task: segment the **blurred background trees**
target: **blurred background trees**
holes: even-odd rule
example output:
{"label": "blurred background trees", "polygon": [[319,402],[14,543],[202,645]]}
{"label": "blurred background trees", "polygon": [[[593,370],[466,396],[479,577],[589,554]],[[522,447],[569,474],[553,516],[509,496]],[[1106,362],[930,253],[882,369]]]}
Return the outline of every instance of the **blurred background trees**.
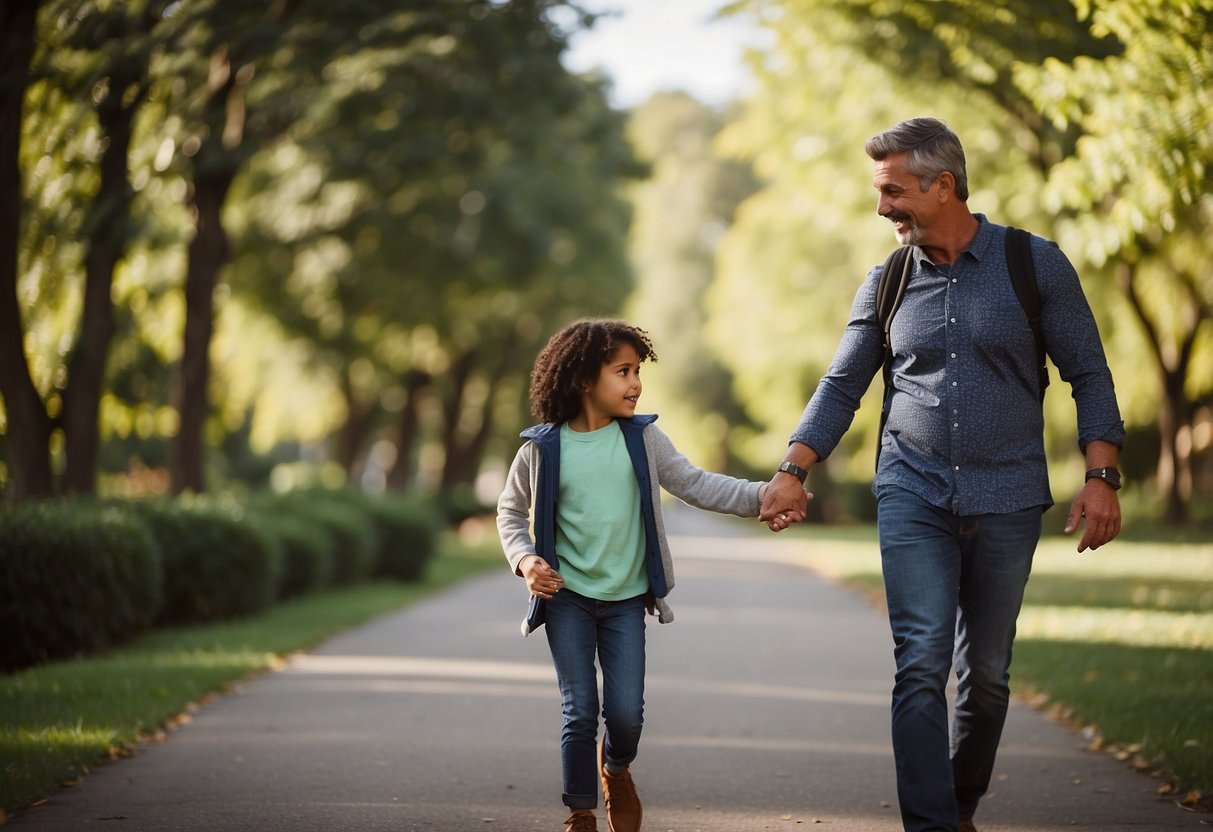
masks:
{"label": "blurred background trees", "polygon": [[[526,418],[526,378],[536,350],[556,327],[583,315],[624,315],[652,332],[661,361],[646,373],[648,406],[698,464],[765,478],[831,356],[860,280],[896,243],[875,212],[864,139],[904,118],[928,113],[948,120],[967,145],[973,210],[1058,240],[1078,269],[1100,322],[1130,435],[1123,466],[1143,506],[1181,523],[1213,492],[1213,342],[1211,0],[1107,0],[1070,3],[848,0],[742,0],[731,11],[755,16],[772,35],[770,48],[752,56],[756,93],[724,110],[666,93],[625,114],[610,107],[606,79],[569,73],[561,63],[571,35],[593,21],[570,4],[551,0],[387,0],[238,2],[234,0],[10,0],[0,11],[0,477],[9,500],[66,492],[147,493],[322,482],[442,492],[455,502],[490,499]],[[866,406],[846,441],[814,478],[822,518],[865,517],[876,406]],[[1056,384],[1046,399],[1055,494],[1064,500],[1082,480],[1070,400]]]}

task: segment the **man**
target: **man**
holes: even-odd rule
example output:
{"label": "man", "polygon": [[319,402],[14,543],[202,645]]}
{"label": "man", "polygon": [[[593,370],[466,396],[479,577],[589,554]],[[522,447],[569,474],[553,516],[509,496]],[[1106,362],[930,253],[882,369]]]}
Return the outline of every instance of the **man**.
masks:
{"label": "man", "polygon": [[[892,701],[892,730],[901,814],[906,832],[974,830],[972,817],[989,781],[1007,709],[1012,640],[1044,512],[1052,503],[1046,469],[1035,339],[1010,278],[1004,247],[1005,228],[969,211],[964,152],[956,135],[937,119],[910,119],[868,141],[865,149],[873,161],[879,214],[893,222],[898,241],[911,246],[914,269],[891,329],[892,389],[873,490],[878,499],[878,528],[889,618],[895,647],[896,675]],[[1089,470],[1065,523],[1067,535],[1086,522],[1077,550],[1097,549],[1120,532],[1117,459],[1125,434],[1096,325],[1072,265],[1054,243],[1033,236],[1031,246],[1042,307],[1041,324],[1048,355],[1072,389],[1077,409],[1079,441]],[[862,396],[884,359],[883,331],[875,315],[878,266],[859,289],[834,361],[809,402],[763,502],[761,517],[776,531],[803,517],[808,499],[802,483],[814,464],[830,454],[850,424]],[[953,664],[959,681],[950,739],[945,688]]]}

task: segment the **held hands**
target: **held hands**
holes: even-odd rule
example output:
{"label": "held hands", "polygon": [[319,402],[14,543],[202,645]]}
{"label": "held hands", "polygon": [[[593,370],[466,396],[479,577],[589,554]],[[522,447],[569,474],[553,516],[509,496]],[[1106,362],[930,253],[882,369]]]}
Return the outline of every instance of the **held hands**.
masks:
{"label": "held hands", "polygon": [[1106,483],[1098,479],[1092,479],[1087,481],[1074,500],[1066,522],[1064,533],[1071,536],[1085,519],[1085,530],[1078,544],[1077,551],[1082,552],[1088,549],[1094,550],[1114,539],[1121,529],[1121,512],[1116,491]]}
{"label": "held hands", "polygon": [[793,475],[777,476],[760,491],[761,501],[759,520],[766,523],[772,532],[777,532],[787,528],[794,523],[803,520],[807,513],[807,506],[812,494],[805,491],[802,485]]}
{"label": "held hands", "polygon": [[563,587],[563,580],[559,573],[555,570],[541,557],[537,555],[532,555],[527,557],[520,563],[519,572],[524,579],[531,594],[549,601],[557,591]]}

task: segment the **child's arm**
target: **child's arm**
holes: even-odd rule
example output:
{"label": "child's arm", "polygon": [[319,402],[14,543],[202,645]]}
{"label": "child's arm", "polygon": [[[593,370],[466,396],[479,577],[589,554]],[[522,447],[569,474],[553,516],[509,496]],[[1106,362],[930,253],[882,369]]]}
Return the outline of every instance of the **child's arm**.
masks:
{"label": "child's arm", "polygon": [[671,440],[655,425],[649,425],[645,432],[646,448],[655,465],[661,487],[688,504],[702,509],[744,517],[755,517],[759,514],[761,493],[766,483],[754,482],[704,470],[694,465],[675,448]]}
{"label": "child's arm", "polygon": [[530,514],[532,502],[531,469],[538,464],[537,447],[529,442],[520,449],[511,466],[497,508],[497,525],[504,552],[514,573],[524,578],[531,593],[548,600],[563,584],[563,579],[537,554],[530,530]]}

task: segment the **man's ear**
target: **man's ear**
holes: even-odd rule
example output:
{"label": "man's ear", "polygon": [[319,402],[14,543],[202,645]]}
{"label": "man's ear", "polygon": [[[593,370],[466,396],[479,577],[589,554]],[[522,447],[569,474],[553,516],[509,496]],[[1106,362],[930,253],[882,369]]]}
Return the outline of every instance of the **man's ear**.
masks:
{"label": "man's ear", "polygon": [[955,192],[955,176],[949,171],[943,171],[938,176],[936,180],[939,190],[939,198],[941,202],[945,201],[953,196]]}

